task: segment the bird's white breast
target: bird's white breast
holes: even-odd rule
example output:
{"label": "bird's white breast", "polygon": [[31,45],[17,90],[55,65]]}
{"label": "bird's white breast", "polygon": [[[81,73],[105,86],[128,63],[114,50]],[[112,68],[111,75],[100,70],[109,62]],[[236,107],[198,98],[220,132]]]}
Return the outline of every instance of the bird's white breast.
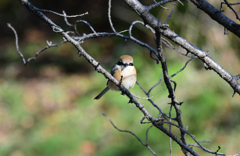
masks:
{"label": "bird's white breast", "polygon": [[136,82],[136,69],[132,66],[127,66],[126,69],[125,67],[123,71],[122,69],[122,73],[121,73],[123,77],[122,82],[122,84],[125,88],[130,89],[128,88],[133,88]]}

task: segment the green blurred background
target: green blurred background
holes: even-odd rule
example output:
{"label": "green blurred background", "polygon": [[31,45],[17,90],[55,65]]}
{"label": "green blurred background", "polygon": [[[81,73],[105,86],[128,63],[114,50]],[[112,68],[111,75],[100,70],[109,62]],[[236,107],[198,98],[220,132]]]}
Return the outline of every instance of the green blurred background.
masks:
{"label": "green blurred background", "polygon": [[[0,7],[0,133],[0,156],[88,156],[97,155],[112,156],[135,155],[142,156],[151,155],[148,149],[142,145],[137,139],[126,133],[118,132],[101,113],[105,112],[118,128],[130,130],[136,134],[145,142],[145,132],[150,125],[141,125],[140,121],[144,115],[132,104],[128,104],[127,96],[121,96],[119,92],[109,92],[97,101],[92,99],[106,86],[106,79],[94,70],[83,57],[78,57],[76,49],[69,43],[49,49],[25,66],[16,51],[14,34],[7,26],[8,21],[18,32],[20,49],[26,58],[34,56],[36,52],[46,45],[46,40],[57,43],[63,40],[61,36],[52,32],[48,25],[44,23],[18,1],[0,0]],[[186,69],[174,78],[177,83],[176,95],[178,100],[185,102],[181,107],[184,125],[189,127],[189,131],[198,140],[210,139],[212,143],[203,143],[203,145],[213,151],[218,150],[217,146],[221,146],[220,153],[233,154],[240,151],[240,113],[239,95],[232,96],[234,90],[213,71],[205,70],[202,62],[198,60],[193,60],[188,65]],[[239,62],[239,39],[232,34],[223,35],[223,27],[213,21],[205,14],[189,2],[184,5],[176,4],[173,15],[169,21],[170,28],[194,45],[205,51],[209,51],[212,58],[232,74],[236,75],[240,73]],[[102,66],[109,70],[114,62],[123,54],[133,55],[138,75],[138,80],[147,91],[159,80],[161,73],[161,66],[155,63],[149,56],[149,51],[131,42],[116,37],[85,40],[82,45],[87,52],[100,62]],[[77,19],[87,20],[93,26],[97,32],[111,32],[107,16],[107,10],[108,2],[99,0],[81,1],[74,0],[60,1],[35,0],[30,2],[40,8],[52,10],[58,12],[65,10],[67,14],[80,14],[87,11],[90,13],[84,17],[68,20],[72,22]],[[112,1],[112,20],[117,31],[127,29],[132,21],[141,19],[121,1]],[[162,156],[169,155],[169,138],[156,128],[151,128],[149,135],[149,143],[155,152]],[[173,74],[183,67],[188,58],[182,56],[170,49],[164,48],[169,70],[169,74]],[[162,83],[152,91],[153,101],[168,114],[169,109],[166,86]],[[140,25],[136,25],[133,30],[133,36],[155,47],[153,37],[149,30]],[[172,4],[164,5],[171,10],[167,10],[156,8],[151,12],[164,22],[172,9]],[[46,13],[55,23],[66,29],[63,18]],[[147,100],[140,100],[149,112],[157,117],[158,113]],[[92,32],[85,24],[78,24],[79,34]],[[173,155],[183,155],[179,146],[173,141]],[[130,92],[141,96],[145,96],[137,84]],[[224,7],[226,15],[236,21],[233,13]],[[200,149],[194,148],[199,155],[208,155]],[[220,7],[220,2],[211,0],[215,7]],[[178,129],[172,128],[173,133],[179,136]],[[194,143],[188,136],[188,143]],[[235,6],[235,10],[239,12],[239,7]],[[143,4],[150,4],[145,0]]]}

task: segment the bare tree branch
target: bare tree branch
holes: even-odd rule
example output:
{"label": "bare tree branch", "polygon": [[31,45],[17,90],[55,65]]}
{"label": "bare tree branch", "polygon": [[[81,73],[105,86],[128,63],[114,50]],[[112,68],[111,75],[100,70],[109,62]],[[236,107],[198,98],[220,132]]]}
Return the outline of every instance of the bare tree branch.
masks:
{"label": "bare tree branch", "polygon": [[37,8],[36,11],[47,12],[52,13],[56,15],[68,18],[74,18],[83,16],[88,14],[88,12],[86,12],[82,14],[77,15],[73,15],[69,16],[65,14],[65,10],[63,14],[58,13],[50,10],[41,9]]}
{"label": "bare tree branch", "polygon": [[[128,97],[131,103],[134,103],[137,108],[142,112],[144,116],[140,123],[151,123],[146,132],[146,143],[143,142],[137,135],[130,131],[126,130],[122,130],[116,127],[113,122],[109,119],[105,113],[102,114],[108,119],[115,129],[121,132],[126,132],[131,134],[135,137],[155,155],[157,155],[148,144],[149,140],[148,139],[149,131],[153,126],[160,130],[170,137],[170,155],[172,155],[172,141],[175,141],[182,149],[183,153],[187,156],[192,155],[196,156],[198,155],[190,146],[198,147],[209,153],[217,155],[226,155],[219,152],[220,146],[216,152],[209,150],[201,145],[201,141],[197,141],[192,134],[190,134],[184,126],[181,115],[182,113],[180,109],[182,102],[178,102],[175,93],[177,84],[172,78],[185,69],[189,62],[195,58],[201,59],[208,69],[212,69],[234,89],[234,93],[240,94],[240,84],[236,81],[240,78],[240,74],[233,76],[220,66],[213,59],[209,57],[207,52],[205,52],[194,46],[179,36],[173,31],[168,28],[167,22],[173,13],[174,3],[170,14],[167,19],[165,25],[148,11],[154,8],[170,2],[177,1],[182,4],[181,0],[163,0],[151,5],[147,6],[142,5],[138,0],[122,0],[125,2],[142,18],[144,22],[140,21],[136,21],[132,22],[128,30],[124,30],[119,32],[114,28],[111,17],[111,0],[108,3],[108,19],[113,32],[98,32],[93,28],[91,24],[84,20],[76,20],[74,24],[68,23],[68,18],[79,17],[87,14],[88,13],[77,15],[67,15],[63,10],[63,15],[49,10],[40,9],[31,4],[28,0],[20,0],[27,8],[51,27],[53,31],[63,36],[63,41],[57,44],[53,44],[47,41],[47,45],[26,61],[24,55],[20,52],[18,44],[18,37],[14,28],[8,23],[8,27],[12,29],[15,35],[17,52],[21,57],[24,64],[34,59],[41,53],[47,49],[68,42],[75,46],[78,52],[79,56],[83,56],[95,69],[98,72],[105,76],[109,80],[119,87],[122,93]],[[158,82],[150,88],[148,92],[137,82],[140,87],[147,96],[148,101],[159,111],[157,118],[153,117],[144,106],[144,105],[137,100],[138,97],[129,92],[122,84],[118,81],[108,72],[90,55],[82,48],[81,44],[87,39],[99,37],[109,37],[112,36],[116,36],[126,40],[130,40],[145,48],[149,49],[151,58],[161,63],[162,73]],[[163,48],[163,44],[185,56],[190,58],[180,70],[171,76],[169,76],[167,64]],[[170,110],[168,114],[164,113],[160,107],[154,103],[150,96],[151,91],[162,82],[162,75],[168,91],[170,100]],[[141,24],[148,28],[151,32],[155,34],[156,50],[147,44],[135,38],[132,34],[132,29],[136,24]],[[47,12],[64,17],[65,22],[70,27],[66,30],[64,30],[45,15],[43,12]],[[91,33],[80,36],[76,26],[80,23],[84,23],[93,31]],[[170,40],[183,47],[187,51],[186,54],[176,48],[166,39],[162,37],[165,36]],[[179,129],[181,136],[180,140],[171,130],[171,126],[175,126]],[[188,135],[194,140],[196,144],[187,144],[186,135]],[[172,109],[175,110],[176,117],[172,117]],[[129,31],[129,36],[126,36],[121,33]],[[169,130],[162,125],[168,124]],[[194,55],[192,56],[187,56],[188,52]],[[148,122],[143,122],[144,118],[148,120]],[[172,123],[172,120],[178,123],[176,124]],[[190,0],[193,1],[202,1],[200,0]]]}
{"label": "bare tree branch", "polygon": [[125,132],[130,134],[134,136],[136,138],[137,138],[138,141],[142,143],[142,145],[146,146],[152,153],[153,155],[157,156],[157,155],[149,145],[148,142],[148,135],[149,131],[152,127],[154,125],[152,125],[147,129],[146,134],[146,143],[145,143],[134,133],[128,130],[122,130],[120,129],[116,126],[115,125],[110,119],[103,111],[102,113],[110,122],[114,128],[121,132]]}
{"label": "bare tree branch", "polygon": [[168,17],[167,18],[165,22],[166,25],[168,21],[173,13],[174,8],[175,4],[176,3],[173,3],[172,10]]}
{"label": "bare tree branch", "polygon": [[222,25],[230,31],[240,38],[240,26],[236,23],[227,17],[223,14],[222,14],[221,10],[219,10],[217,9],[206,1],[204,0],[189,0],[194,4],[198,7],[198,8],[202,10],[207,14],[214,20],[218,22],[218,23]]}
{"label": "bare tree branch", "polygon": [[12,29],[13,33],[14,31],[15,38],[15,42],[17,51],[21,58],[22,58],[24,65],[26,64],[26,61],[22,53],[20,52],[18,42],[18,36],[16,30],[12,27],[10,23],[8,23],[7,26]]}
{"label": "bare tree branch", "polygon": [[184,70],[189,62],[195,58],[196,57],[191,57],[185,64],[183,68],[182,68],[177,72],[169,77],[170,79],[175,76],[179,73]]}
{"label": "bare tree branch", "polygon": [[[222,78],[231,86],[236,93],[240,94],[240,85],[235,78],[231,74],[218,64],[209,56],[208,57],[207,53],[194,46],[178,35],[176,33],[165,27],[161,24],[162,22],[160,21],[155,17],[147,10],[145,6],[142,5],[139,1],[135,0],[122,0],[125,2],[142,17],[144,21],[154,29],[159,31],[163,35],[171,40],[181,46],[189,52],[195,55],[201,60],[205,63]],[[201,0],[200,0],[198,1],[203,1]]]}
{"label": "bare tree branch", "polygon": [[229,3],[228,0],[224,0],[224,2],[221,2],[221,4],[220,11],[224,11],[222,9],[223,4],[225,4],[232,10],[236,17],[236,19],[240,20],[240,19],[237,12],[232,8],[232,5],[239,5],[240,3],[240,2],[236,3]]}
{"label": "bare tree branch", "polygon": [[101,73],[107,78],[117,85],[122,92],[129,97],[131,103],[134,103],[149,121],[153,122],[158,121],[158,120],[154,118],[136,98],[118,81],[108,72],[93,58],[82,48],[79,42],[75,40],[67,33],[60,27],[58,26],[47,17],[40,11],[35,11],[37,10],[39,10],[28,1],[26,0],[20,0],[29,10],[35,13],[35,15],[50,25],[54,32],[56,32],[62,35],[68,42],[72,43],[83,57],[87,59],[90,64],[95,68],[97,72]]}

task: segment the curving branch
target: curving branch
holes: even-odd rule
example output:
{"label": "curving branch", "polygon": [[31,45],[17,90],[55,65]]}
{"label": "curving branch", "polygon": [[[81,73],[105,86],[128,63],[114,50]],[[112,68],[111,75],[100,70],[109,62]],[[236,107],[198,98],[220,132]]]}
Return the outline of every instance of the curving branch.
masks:
{"label": "curving branch", "polygon": [[[207,53],[194,46],[179,36],[173,31],[168,28],[167,22],[173,13],[174,5],[173,5],[172,10],[165,23],[163,23],[151,14],[148,12],[154,8],[170,2],[176,1],[182,4],[181,0],[163,0],[158,2],[154,1],[154,4],[147,6],[142,5],[138,0],[122,0],[125,2],[142,18],[144,22],[140,21],[134,21],[130,26],[128,30],[118,32],[114,27],[111,18],[111,0],[109,0],[108,7],[108,17],[111,28],[113,32],[97,32],[91,25],[91,24],[84,20],[76,20],[74,24],[68,23],[68,18],[80,17],[86,14],[74,15],[67,15],[63,10],[63,14],[55,13],[57,12],[37,8],[27,0],[20,0],[27,8],[51,27],[53,31],[63,36],[63,41],[57,44],[53,44],[47,41],[47,46],[39,51],[32,57],[26,60],[23,54],[19,50],[17,33],[13,27],[8,23],[8,27],[12,29],[15,35],[17,51],[25,64],[38,56],[42,52],[49,48],[60,45],[69,41],[77,49],[79,56],[83,56],[95,69],[98,72],[105,76],[109,80],[118,86],[122,93],[127,96],[130,100],[129,102],[134,104],[143,114],[142,125],[145,118],[149,121],[144,123],[152,123],[146,132],[146,143],[145,143],[131,131],[118,129],[113,123],[103,112],[103,114],[118,131],[129,133],[133,135],[156,156],[156,154],[148,144],[148,137],[149,131],[153,126],[161,131],[170,137],[170,154],[172,154],[172,150],[171,143],[173,139],[181,148],[184,154],[197,156],[198,154],[190,147],[193,146],[198,147],[209,153],[217,155],[226,155],[218,152],[220,148],[215,152],[209,150],[201,145],[201,142],[196,140],[193,135],[190,134],[184,126],[181,115],[182,113],[180,109],[182,102],[178,102],[175,95],[175,91],[177,84],[172,78],[180,72],[184,70],[188,64],[193,58],[197,58],[203,61],[207,69],[211,69],[221,76],[224,80],[230,84],[234,91],[240,94],[240,84],[236,81],[240,78],[240,74],[236,76],[233,76],[220,66],[213,59],[209,57]],[[162,74],[158,82],[150,88],[148,92],[137,82],[144,93],[148,96],[148,101],[159,111],[158,118],[153,117],[144,106],[143,104],[138,101],[136,96],[131,93],[118,81],[108,72],[90,55],[82,48],[81,44],[88,39],[100,37],[109,37],[114,36],[122,38],[126,40],[130,40],[143,47],[147,48],[150,52],[150,56],[159,63],[161,64],[162,70]],[[168,68],[163,48],[163,44],[183,55],[190,58],[180,70],[171,76],[168,73]],[[170,108],[169,115],[163,112],[161,108],[150,98],[150,94],[153,89],[162,82],[162,77],[167,88],[171,102],[169,103]],[[132,29],[136,24],[141,24],[150,29],[153,34],[155,34],[156,50],[149,45],[135,38],[132,34]],[[55,15],[64,17],[65,23],[70,27],[66,30],[64,30],[45,15],[43,12],[47,12],[55,14]],[[91,33],[80,36],[76,26],[80,23],[85,23],[92,31]],[[187,52],[186,54],[176,48],[166,39],[163,36],[183,47]],[[178,127],[181,134],[180,140],[171,130],[171,126]],[[197,144],[187,144],[186,135],[189,135]],[[169,129],[163,127],[164,123],[169,124]],[[176,116],[172,118],[172,111],[174,108]],[[122,33],[128,31],[129,36],[122,35]],[[172,120],[178,123],[177,124],[171,123]],[[191,56],[187,56],[188,53],[194,54]],[[73,32],[68,30],[73,29]]]}
{"label": "curving branch", "polygon": [[171,79],[172,78],[185,69],[188,63],[196,57],[192,56],[185,64],[183,68],[180,69],[180,70],[169,77]]}
{"label": "curving branch", "polygon": [[15,38],[16,49],[18,53],[22,59],[22,60],[25,66],[26,64],[27,66],[27,62],[28,63],[32,60],[36,59],[40,53],[41,54],[44,51],[52,47],[57,47],[63,44],[64,43],[66,43],[66,40],[61,41],[61,42],[56,44],[52,44],[52,42],[47,41],[47,46],[46,46],[37,52],[36,52],[35,56],[31,57],[26,60],[24,56],[20,50],[19,48],[18,41],[18,36],[16,30],[12,27],[10,23],[8,23],[7,26],[14,32]]}
{"label": "curving branch", "polygon": [[217,9],[206,1],[204,0],[189,0],[194,4],[195,4],[198,8],[202,10],[207,14],[214,20],[226,28],[240,38],[240,25],[236,23],[223,14],[222,15],[222,11]]}
{"label": "curving branch", "polygon": [[123,130],[118,128],[111,120],[103,111],[102,114],[102,115],[106,117],[115,129],[119,130],[117,131],[128,133],[132,135],[140,142],[141,142],[141,144],[145,146],[150,150],[153,155],[157,156],[157,155],[151,147],[149,146],[148,139],[149,130],[154,126],[152,125],[147,129],[146,134],[146,143],[145,143],[134,133],[128,130]]}
{"label": "curving branch", "polygon": [[223,12],[222,8],[223,4],[226,4],[228,8],[230,8],[232,10],[236,17],[236,19],[240,20],[240,19],[237,12],[232,8],[232,5],[239,5],[240,3],[240,2],[234,3],[229,3],[228,0],[224,0],[224,2],[221,2],[220,12],[221,10]]}
{"label": "curving branch", "polygon": [[75,40],[59,26],[57,25],[46,16],[34,6],[27,0],[20,0],[29,10],[35,13],[35,15],[36,15],[45,22],[52,28],[54,32],[56,32],[60,34],[69,42],[76,47],[76,48],[83,57],[95,68],[97,72],[101,73],[107,78],[117,85],[122,92],[129,97],[131,103],[134,103],[142,112],[147,119],[153,122],[157,121],[145,108],[127,89],[118,81],[108,72],[101,66],[99,62],[98,62],[92,57],[81,47],[80,42],[79,42]]}
{"label": "curving branch", "polygon": [[160,124],[158,124],[159,119],[154,118],[138,100],[119,82],[108,72],[93,58],[81,47],[81,42],[80,42],[72,37],[59,26],[57,25],[46,16],[28,1],[26,0],[20,0],[24,5],[38,17],[48,24],[52,29],[53,31],[62,35],[66,41],[70,42],[71,44],[75,46],[81,56],[88,60],[89,63],[95,68],[97,72],[101,73],[108,79],[118,86],[121,91],[127,96],[129,97],[131,103],[134,103],[139,110],[143,113],[145,118],[151,122],[152,122],[155,127],[161,130],[168,135],[173,138],[173,140],[177,142],[182,148],[189,152],[193,155],[197,155],[194,151],[185,144],[180,141],[176,136],[166,129]]}
{"label": "curving branch", "polygon": [[[147,6],[142,5],[138,0],[122,0],[125,2],[136,12],[140,15],[145,23],[149,25],[154,29],[160,32],[161,34],[169,39],[182,47],[189,53],[191,53],[198,57],[204,63],[211,69],[214,71],[232,87],[234,91],[234,93],[238,93],[240,96],[240,85],[237,81],[237,80],[236,76],[231,75],[231,74],[218,64],[205,52],[194,46],[183,38],[181,37],[173,31],[166,27],[166,25],[163,25],[162,22],[150,13]],[[203,5],[208,5],[204,0],[190,0],[199,4],[199,7],[203,7]],[[235,29],[237,35],[239,32],[239,37],[240,35],[240,29],[238,28],[239,29]],[[215,8],[211,8],[216,11],[211,13],[214,14],[221,14],[219,13],[221,12],[217,13]],[[234,21],[231,21],[226,19],[228,23],[230,22],[229,26],[230,25],[234,25],[230,23]],[[221,13],[222,21],[224,18],[222,14]],[[168,0],[163,0],[162,3],[163,3]],[[201,5],[196,2],[202,2]],[[227,28],[230,26],[226,27]]]}
{"label": "curving branch", "polygon": [[[165,83],[169,93],[169,98],[171,98],[171,105],[175,108],[176,116],[176,121],[177,121],[179,126],[183,128],[184,128],[183,123],[181,117],[181,111],[179,107],[179,103],[180,104],[177,100],[175,96],[175,91],[172,86],[171,83],[170,78],[168,74],[168,69],[166,61],[163,50],[162,45],[161,33],[157,32],[156,31],[156,36],[157,48],[159,55],[159,59],[161,63],[163,72],[164,80]],[[181,129],[181,139],[184,144],[187,145],[185,134]],[[182,148],[182,152],[183,151],[185,155],[189,155],[188,154],[186,150],[187,149]]]}

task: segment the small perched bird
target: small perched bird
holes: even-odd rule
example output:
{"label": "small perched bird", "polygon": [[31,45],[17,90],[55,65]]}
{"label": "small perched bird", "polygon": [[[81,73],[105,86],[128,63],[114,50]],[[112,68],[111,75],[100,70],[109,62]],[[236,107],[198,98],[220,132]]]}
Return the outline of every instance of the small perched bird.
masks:
{"label": "small perched bird", "polygon": [[[121,82],[121,83],[126,89],[133,88],[136,82],[137,77],[136,70],[133,63],[133,59],[131,56],[127,55],[124,55],[120,57],[117,63],[115,63],[111,70],[111,75],[119,81]],[[99,99],[110,89],[117,91],[119,91],[118,85],[117,87],[113,82],[109,80],[107,83],[108,86],[98,95],[93,99]]]}

